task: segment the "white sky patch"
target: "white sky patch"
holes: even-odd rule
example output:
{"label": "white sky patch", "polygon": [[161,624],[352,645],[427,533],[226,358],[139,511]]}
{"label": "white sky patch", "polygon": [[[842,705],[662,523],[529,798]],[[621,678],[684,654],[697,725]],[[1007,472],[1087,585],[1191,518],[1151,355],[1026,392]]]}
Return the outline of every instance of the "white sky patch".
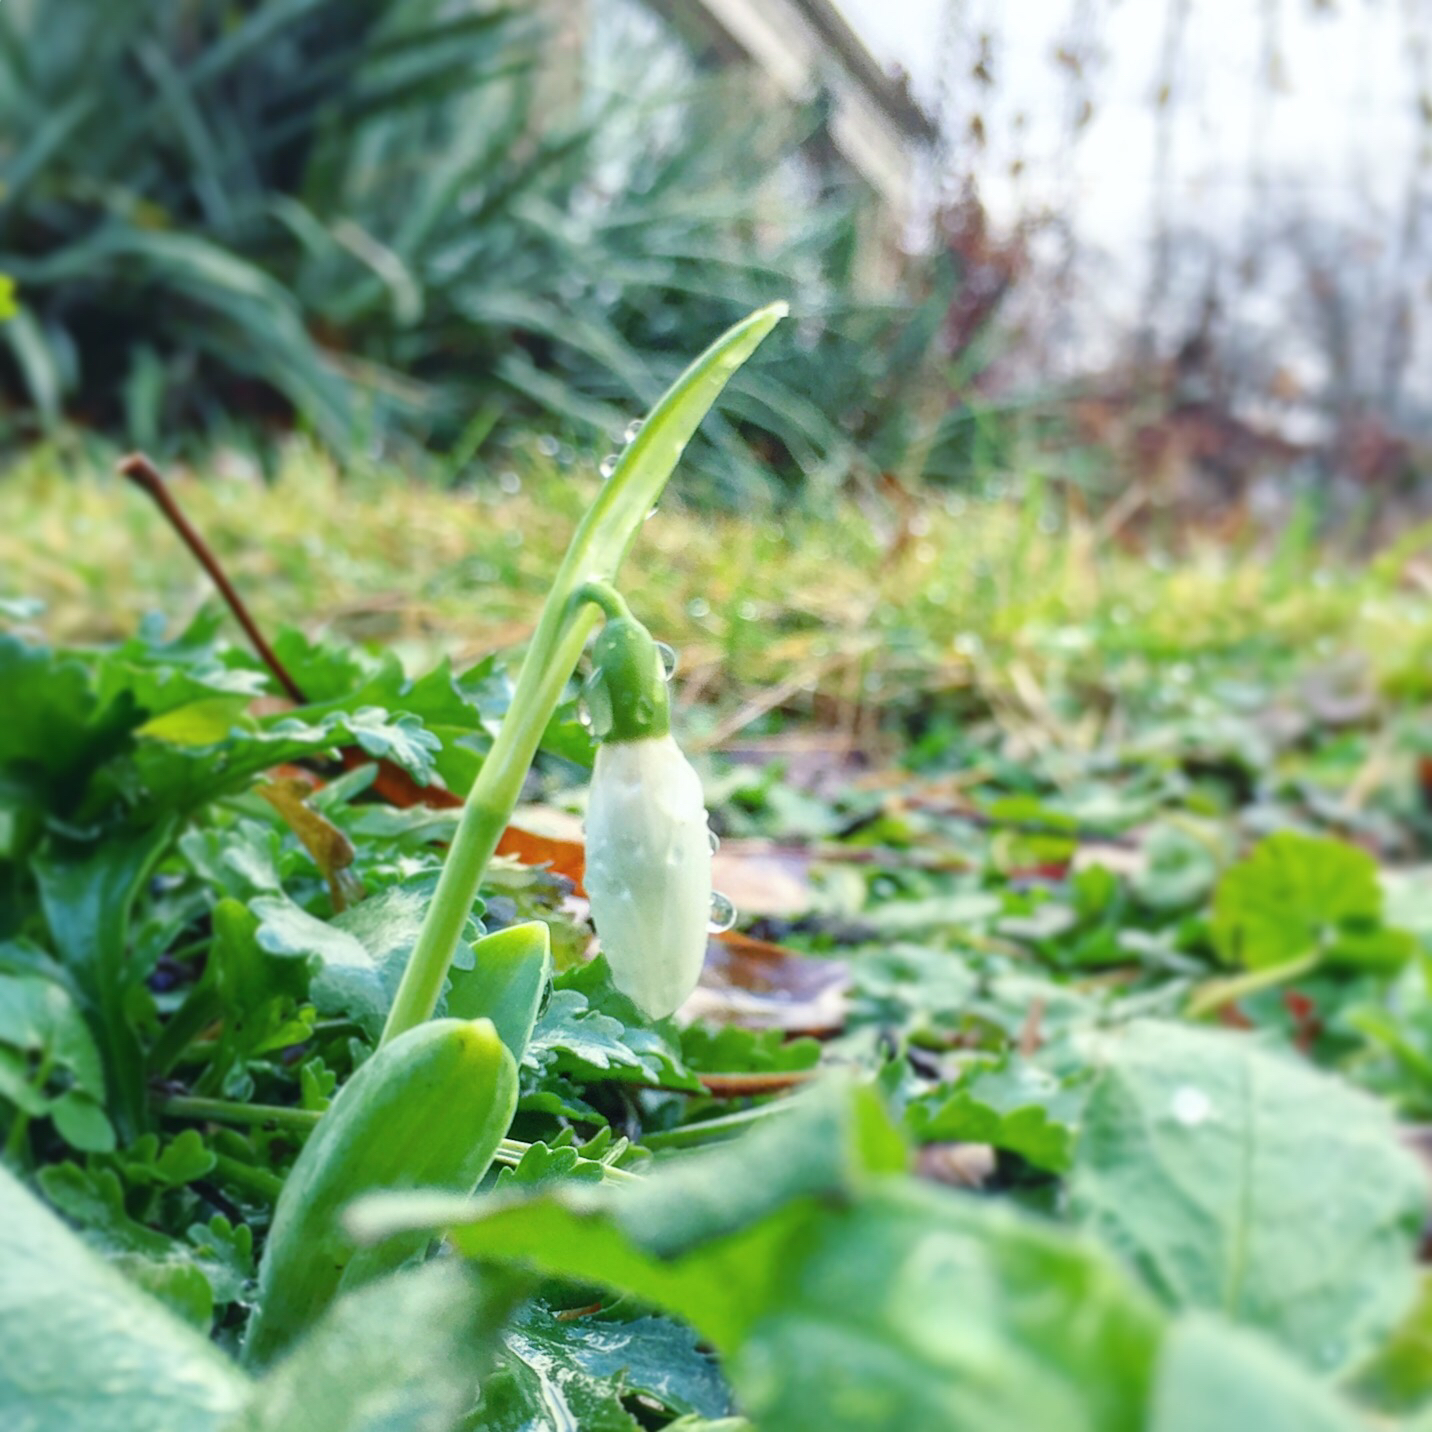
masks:
{"label": "white sky patch", "polygon": [[[1108,326],[1138,322],[1148,292],[1160,214],[1175,233],[1191,234],[1231,273],[1299,227],[1320,243],[1339,233],[1342,259],[1360,270],[1347,277],[1353,308],[1387,303],[1398,288],[1420,294],[1432,280],[1428,242],[1408,242],[1408,216],[1432,225],[1432,172],[1416,177],[1419,151],[1432,155],[1432,128],[1419,116],[1419,95],[1432,92],[1432,69],[1417,30],[1432,25],[1427,4],[1340,0],[1323,10],[1304,0],[1189,0],[1173,67],[1167,165],[1159,172],[1159,100],[1173,0],[839,0],[840,7],[880,60],[908,72],[916,97],[944,120],[955,171],[974,173],[987,208],[998,224],[1047,208],[1067,218],[1081,255],[1082,302]],[[1240,292],[1240,314],[1284,326],[1306,272],[1280,257],[1261,280],[1268,290]],[[983,35],[988,37],[993,87],[982,87],[970,74]],[[1061,46],[1082,56],[1082,79],[1057,59]],[[987,140],[982,150],[968,140],[970,120],[980,115]],[[1072,123],[1086,97],[1093,109],[1082,129]]]}

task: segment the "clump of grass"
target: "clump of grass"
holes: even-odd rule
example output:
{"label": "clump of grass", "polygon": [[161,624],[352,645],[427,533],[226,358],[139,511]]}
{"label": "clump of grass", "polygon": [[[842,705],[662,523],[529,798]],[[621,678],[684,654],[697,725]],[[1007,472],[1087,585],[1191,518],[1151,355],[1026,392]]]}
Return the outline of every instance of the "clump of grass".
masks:
{"label": "clump of grass", "polygon": [[[1372,563],[1344,563],[1309,549],[1297,570],[1192,534],[1177,557],[1150,556],[1102,538],[1094,521],[1068,513],[1040,488],[1032,498],[981,502],[934,494],[899,509],[848,499],[774,520],[691,512],[669,497],[627,582],[632,601],[660,616],[661,636],[681,649],[684,699],[758,716],[775,706],[873,734],[883,721],[935,699],[974,696],[981,705],[1077,705],[1084,688],[1121,670],[1147,685],[1197,665],[1252,664],[1268,679],[1345,651],[1364,653],[1376,679],[1405,691],[1432,654],[1422,595],[1403,584],[1412,546]],[[266,625],[292,624],[392,646],[416,665],[443,651],[462,661],[523,643],[535,622],[549,574],[599,480],[595,472],[562,470],[533,451],[519,478],[448,493],[383,468],[343,478],[316,448],[298,440],[285,446],[271,484],[218,453],[203,473],[176,473],[174,487]],[[42,447],[11,468],[0,487],[0,592],[46,601],[45,629],[61,640],[115,639],[156,609],[178,621],[212,593],[151,507],[101,466],[66,462]]]}

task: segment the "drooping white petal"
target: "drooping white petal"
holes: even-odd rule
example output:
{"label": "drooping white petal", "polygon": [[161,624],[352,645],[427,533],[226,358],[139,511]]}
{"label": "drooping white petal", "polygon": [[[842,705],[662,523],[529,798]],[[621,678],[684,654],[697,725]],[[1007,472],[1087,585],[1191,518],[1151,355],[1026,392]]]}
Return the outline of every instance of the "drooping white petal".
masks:
{"label": "drooping white petal", "polygon": [[705,955],[711,899],[711,853],[706,811],[699,778],[669,734],[657,738],[603,744],[598,748],[587,808],[585,884],[596,928],[616,984],[648,1014],[660,1018],[674,1011],[696,987]]}

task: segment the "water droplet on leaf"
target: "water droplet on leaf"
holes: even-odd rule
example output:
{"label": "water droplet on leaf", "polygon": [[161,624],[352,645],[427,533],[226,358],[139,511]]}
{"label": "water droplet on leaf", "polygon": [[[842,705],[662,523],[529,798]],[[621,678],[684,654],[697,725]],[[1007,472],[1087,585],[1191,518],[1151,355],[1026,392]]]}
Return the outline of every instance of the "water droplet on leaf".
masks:
{"label": "water droplet on leaf", "polygon": [[737,910],[731,900],[720,891],[712,891],[708,930],[715,935],[731,929],[737,921]]}
{"label": "water droplet on leaf", "polygon": [[608,454],[599,465],[599,473],[603,480],[610,479],[616,471],[619,461],[618,454]]}
{"label": "water droplet on leaf", "polygon": [[1192,1086],[1182,1086],[1174,1092],[1170,1107],[1173,1118],[1179,1123],[1190,1127],[1199,1125],[1209,1117],[1212,1111],[1212,1103],[1207,1094],[1202,1090]]}
{"label": "water droplet on leaf", "polygon": [[676,651],[667,643],[658,641],[656,645],[666,680],[671,680],[677,671],[679,659]]}
{"label": "water droplet on leaf", "polygon": [[613,712],[611,698],[605,681],[598,678],[587,683],[584,688],[587,717],[587,725],[596,739],[603,740],[610,734],[613,723]]}
{"label": "water droplet on leaf", "polygon": [[629,444],[634,440],[640,432],[643,426],[643,420],[638,418],[631,421],[627,426],[624,432],[623,437],[624,441]]}

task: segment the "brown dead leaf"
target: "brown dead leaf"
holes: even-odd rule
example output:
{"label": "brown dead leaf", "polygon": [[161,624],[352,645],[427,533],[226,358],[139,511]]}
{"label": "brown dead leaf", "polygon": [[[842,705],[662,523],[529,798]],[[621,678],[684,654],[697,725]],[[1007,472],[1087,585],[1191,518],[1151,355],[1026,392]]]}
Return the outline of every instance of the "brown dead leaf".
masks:
{"label": "brown dead leaf", "polygon": [[498,842],[496,854],[512,857],[527,865],[546,865],[554,872],[570,880],[577,895],[584,895],[583,880],[585,864],[585,852],[583,842],[556,838],[509,825]]}
{"label": "brown dead leaf", "polygon": [[807,848],[754,840],[725,841],[713,858],[713,886],[728,897],[741,915],[789,917],[806,913],[812,906],[810,875],[813,857]]}
{"label": "brown dead leaf", "polygon": [[847,961],[812,957],[732,930],[710,941],[700,986],[680,1010],[683,1021],[702,1019],[759,1030],[779,1030],[788,1034],[832,1035],[844,1028],[850,979]]}
{"label": "brown dead leaf", "polygon": [[916,1153],[916,1171],[921,1178],[955,1187],[977,1190],[983,1188],[996,1172],[996,1155],[991,1145],[969,1143],[934,1143],[922,1146]]}
{"label": "brown dead leaf", "polygon": [[352,902],[362,898],[363,888],[349,869],[355,858],[354,847],[344,832],[306,802],[314,787],[305,778],[282,778],[265,781],[257,787],[258,794],[274,808],[298,838],[315,862],[328,885],[334,912],[342,912]]}

